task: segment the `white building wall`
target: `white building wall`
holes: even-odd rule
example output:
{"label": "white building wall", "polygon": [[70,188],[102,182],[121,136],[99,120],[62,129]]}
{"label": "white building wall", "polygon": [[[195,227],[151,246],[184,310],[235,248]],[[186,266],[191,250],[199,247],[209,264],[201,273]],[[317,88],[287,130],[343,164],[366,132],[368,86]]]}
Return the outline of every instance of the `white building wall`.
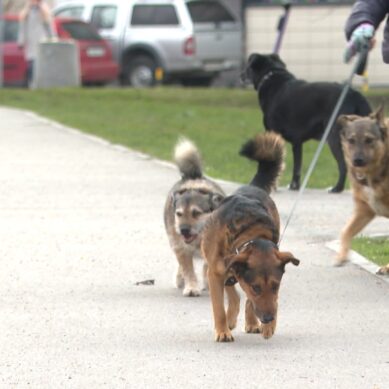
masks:
{"label": "white building wall", "polygon": [[[298,77],[311,81],[343,81],[351,74],[353,64],[343,64],[343,54],[346,44],[344,29],[345,22],[350,12],[350,6],[294,6],[291,10],[286,31],[282,43],[280,54],[281,58],[286,62],[288,69]],[[276,28],[279,18],[283,11],[280,7],[248,7],[245,11],[245,17],[247,33],[246,38],[246,56],[253,52],[264,53],[271,53],[277,36]],[[369,54],[368,78],[370,86],[389,86],[389,65],[383,63],[381,53],[381,46],[383,35],[383,24],[376,34],[377,41],[376,46]],[[355,77],[355,83],[359,85],[362,81],[362,77]]]}

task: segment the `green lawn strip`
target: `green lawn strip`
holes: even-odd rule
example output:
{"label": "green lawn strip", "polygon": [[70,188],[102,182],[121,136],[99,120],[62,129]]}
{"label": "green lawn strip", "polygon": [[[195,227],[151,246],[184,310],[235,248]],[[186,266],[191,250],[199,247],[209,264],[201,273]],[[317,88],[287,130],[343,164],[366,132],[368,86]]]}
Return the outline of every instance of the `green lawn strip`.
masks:
{"label": "green lawn strip", "polygon": [[[30,110],[64,124],[146,153],[165,160],[171,160],[174,145],[180,136],[185,136],[194,141],[202,152],[206,174],[215,177],[238,182],[248,182],[256,169],[255,164],[237,155],[243,142],[263,130],[262,115],[259,109],[255,91],[242,89],[200,89],[160,87],[152,89],[86,88],[43,90],[0,89],[0,104]],[[334,185],[337,179],[337,166],[326,145],[308,185],[309,187],[326,188]],[[313,141],[304,144],[304,173],[310,163],[318,143]],[[287,185],[291,178],[291,146],[287,144],[286,168],[281,178],[281,185]],[[383,92],[373,97],[378,99],[389,94]]]}
{"label": "green lawn strip", "polygon": [[352,244],[352,249],[373,262],[380,266],[386,265],[389,261],[389,237],[365,237],[361,236],[363,237],[354,238]]}

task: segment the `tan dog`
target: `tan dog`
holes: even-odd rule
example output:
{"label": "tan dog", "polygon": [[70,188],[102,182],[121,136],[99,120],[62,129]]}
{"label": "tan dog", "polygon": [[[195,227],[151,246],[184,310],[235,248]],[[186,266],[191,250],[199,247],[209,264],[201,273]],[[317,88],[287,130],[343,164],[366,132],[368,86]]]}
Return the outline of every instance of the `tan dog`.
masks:
{"label": "tan dog", "polygon": [[[289,261],[298,266],[299,262],[291,253],[278,251],[278,244],[280,223],[278,212],[274,203],[268,194],[274,185],[282,167],[284,144],[280,136],[270,133],[266,133],[258,136],[243,146],[241,154],[260,163],[258,171],[250,184],[239,188],[234,194],[224,199],[219,208],[210,216],[203,233],[202,252],[208,264],[208,279],[213,309],[216,334],[216,341],[225,342],[233,341],[231,330],[236,326],[239,309],[239,296],[233,283],[238,282],[246,294],[245,330],[249,333],[261,333],[266,340],[273,335],[276,325],[278,292],[285,266]],[[224,290],[226,291],[229,305],[226,313],[224,305]]]}
{"label": "tan dog", "polygon": [[[183,296],[200,296],[200,289],[194,268],[193,257],[201,254],[199,250],[204,224],[211,213],[220,203],[224,197],[224,193],[219,185],[203,176],[200,154],[195,145],[188,140],[182,140],[175,147],[175,161],[182,176],[181,180],[176,183],[170,191],[167,198],[164,211],[164,221],[170,244],[177,258],[179,266],[176,275],[176,287],[183,288]],[[206,274],[206,264],[204,264],[203,274]]]}
{"label": "tan dog", "polygon": [[[343,148],[350,178],[355,206],[353,215],[341,234],[341,246],[337,258],[337,264],[340,265],[347,261],[347,257],[350,247],[352,238],[364,228],[376,215],[389,217],[389,119],[384,120],[383,106],[368,117],[361,117],[354,115],[344,115],[339,117],[338,121],[342,127],[341,135]],[[389,274],[389,264],[379,270],[379,274]]]}

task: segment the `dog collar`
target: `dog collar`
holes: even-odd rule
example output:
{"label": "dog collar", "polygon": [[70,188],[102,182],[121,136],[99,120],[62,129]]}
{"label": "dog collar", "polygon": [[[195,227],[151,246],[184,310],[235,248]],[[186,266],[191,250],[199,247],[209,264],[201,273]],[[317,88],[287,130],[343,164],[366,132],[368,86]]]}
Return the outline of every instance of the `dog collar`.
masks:
{"label": "dog collar", "polygon": [[242,251],[249,246],[254,243],[255,240],[250,240],[244,243],[240,246],[235,249],[235,253],[238,254]]}
{"label": "dog collar", "polygon": [[[253,239],[245,242],[241,245],[236,248],[235,249],[235,254],[239,254],[245,249],[249,246],[255,243],[258,239]],[[274,247],[278,249],[278,245],[273,242]]]}
{"label": "dog collar", "polygon": [[262,79],[258,85],[257,90],[259,93],[260,91],[260,90],[266,82],[267,81],[275,74],[274,71],[269,71]]}

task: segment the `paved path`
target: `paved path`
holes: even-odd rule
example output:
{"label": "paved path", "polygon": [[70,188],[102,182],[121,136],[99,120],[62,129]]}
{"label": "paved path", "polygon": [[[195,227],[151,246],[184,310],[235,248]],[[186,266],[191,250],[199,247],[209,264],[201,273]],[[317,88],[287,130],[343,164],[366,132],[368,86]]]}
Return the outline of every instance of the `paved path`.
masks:
{"label": "paved path", "polygon": [[[253,388],[384,389],[389,387],[389,284],[353,264],[339,269],[332,267],[333,254],[323,243],[336,238],[352,209],[350,193],[331,195],[321,191],[307,191],[287,232],[283,246],[302,260],[301,267],[288,267],[280,293],[279,324],[275,336],[267,342],[259,336],[244,334],[242,314],[233,344],[218,344],[213,341],[213,328],[209,295],[185,299],[172,283],[175,261],[168,245],[162,222],[162,211],[166,193],[179,176],[175,169],[127,150],[63,128],[24,112],[0,108],[0,388],[197,388]],[[296,194],[281,189],[274,196],[284,221]],[[376,220],[369,228],[370,233],[388,231],[388,220]],[[155,286],[135,286],[136,281],[155,278]],[[225,184],[228,192],[235,185]]]}

